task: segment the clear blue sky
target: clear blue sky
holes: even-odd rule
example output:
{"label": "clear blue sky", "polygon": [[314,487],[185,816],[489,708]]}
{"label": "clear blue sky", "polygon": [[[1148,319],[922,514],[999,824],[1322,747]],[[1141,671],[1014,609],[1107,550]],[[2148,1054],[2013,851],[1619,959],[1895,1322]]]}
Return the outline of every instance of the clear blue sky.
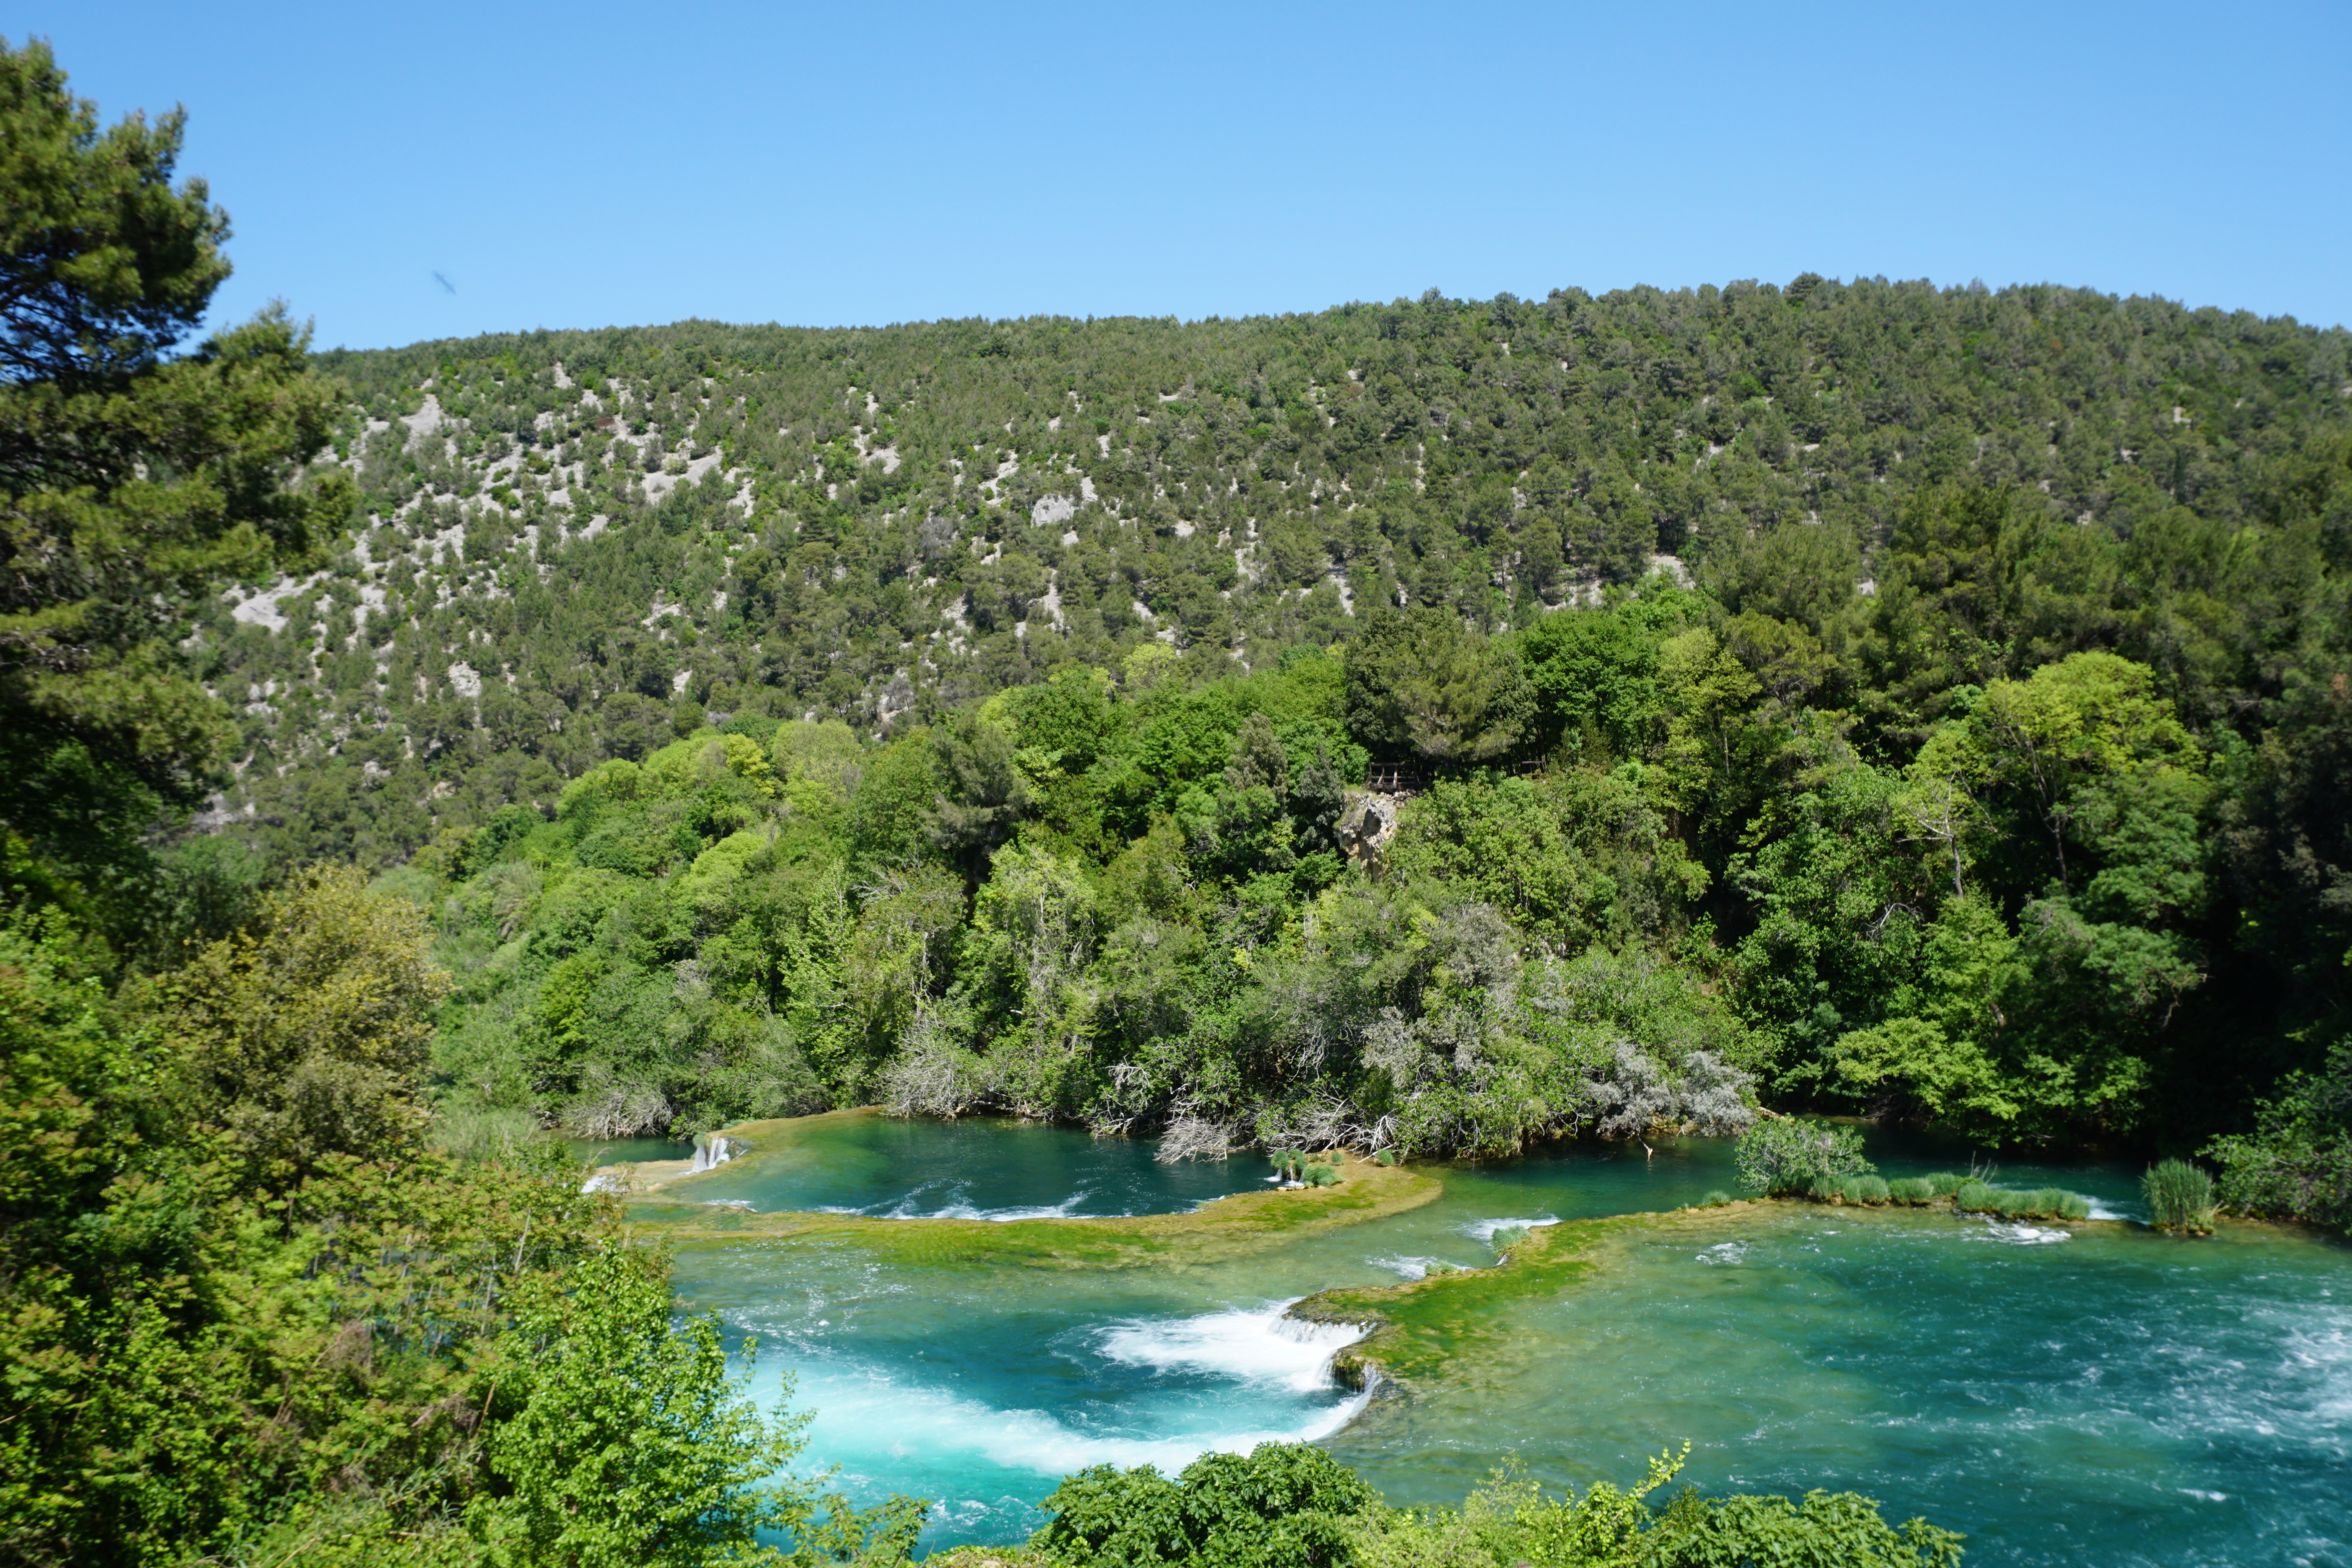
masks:
{"label": "clear blue sky", "polygon": [[9,39],[41,34],[106,116],[184,103],[192,116],[184,170],[205,175],[234,219],[236,271],[215,315],[243,316],[274,295],[317,321],[320,345],[374,346],[494,329],[719,319],[834,325],[973,315],[1244,315],[1441,290],[1459,297],[1828,275],[2060,282],[2342,324],[2352,311],[2352,5],[2248,4],[975,6],[895,5],[142,4],[126,0],[0,0]]}

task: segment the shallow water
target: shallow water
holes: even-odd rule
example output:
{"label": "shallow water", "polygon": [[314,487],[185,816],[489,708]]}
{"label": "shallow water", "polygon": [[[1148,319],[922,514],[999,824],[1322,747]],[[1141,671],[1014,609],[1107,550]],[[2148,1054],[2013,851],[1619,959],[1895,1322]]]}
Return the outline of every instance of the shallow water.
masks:
{"label": "shallow water", "polygon": [[[1445,1196],[1425,1208],[1289,1242],[1276,1253],[1208,1266],[1096,1273],[885,1263],[853,1250],[754,1243],[688,1248],[678,1260],[680,1291],[758,1339],[761,1394],[787,1369],[814,1417],[809,1454],[862,1499],[902,1490],[940,1500],[926,1544],[1016,1540],[1041,1521],[1034,1506],[1060,1476],[1089,1463],[1181,1465],[1199,1453],[1272,1438],[1318,1438],[1399,1502],[1452,1502],[1509,1455],[1552,1483],[1636,1479],[1643,1452],[1692,1439],[1689,1478],[1710,1490],[1857,1490],[1969,1534],[1970,1563],[2352,1563],[2352,1250],[2306,1235],[2240,1226],[2204,1242],[2167,1239],[2126,1224],[2014,1225],[1924,1212],[1771,1205],[1690,1215],[1603,1243],[1601,1270],[1558,1294],[1502,1308],[1494,1343],[1433,1386],[1362,1400],[1330,1385],[1327,1360],[1350,1332],[1286,1322],[1282,1304],[1322,1287],[1412,1279],[1433,1265],[1485,1266],[1522,1224],[1669,1208],[1734,1186],[1727,1143],[1673,1140],[1442,1169]],[[1167,1212],[1262,1180],[1262,1163],[1159,1168],[1145,1145],[1001,1124],[912,1124],[851,1119],[811,1125],[822,1137],[692,1183],[694,1198],[888,1214]],[[2005,1165],[1995,1180],[2083,1192],[2099,1213],[2135,1213],[2135,1172],[2122,1166]],[[1872,1155],[1889,1176],[1969,1166],[1968,1152],[1872,1134]]]}
{"label": "shallow water", "polygon": [[730,1166],[695,1183],[693,1196],[698,1201],[745,1205],[759,1212],[807,1211],[857,1213],[880,1217],[1003,1219],[1177,1213],[1260,1182],[1267,1171],[1261,1160],[1157,1164],[1150,1141],[1092,1136],[1066,1127],[987,1120],[916,1124],[870,1114],[813,1119],[782,1149],[763,1150],[760,1159]]}

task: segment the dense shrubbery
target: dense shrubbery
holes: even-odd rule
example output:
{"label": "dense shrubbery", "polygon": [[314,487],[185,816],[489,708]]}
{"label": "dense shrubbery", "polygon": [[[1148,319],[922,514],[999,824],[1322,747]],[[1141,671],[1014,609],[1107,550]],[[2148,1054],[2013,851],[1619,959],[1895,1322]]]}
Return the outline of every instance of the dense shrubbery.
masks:
{"label": "dense shrubbery", "polygon": [[1846,1176],[1868,1174],[1874,1168],[1863,1154],[1859,1131],[1783,1117],[1759,1120],[1738,1142],[1736,1156],[1739,1182],[1749,1189],[1772,1194],[1806,1191],[1815,1181],[1838,1181]]}
{"label": "dense shrubbery", "polygon": [[[1467,878],[1415,859],[1438,846],[1485,853],[1479,830],[1413,820],[1383,877],[1344,869],[1333,847],[1346,798],[1343,666],[1310,647],[1270,672],[1196,687],[1116,683],[1087,671],[1005,694],[948,727],[865,747],[842,724],[793,721],[700,731],[634,762],[605,762],[563,789],[551,819],[513,807],[384,880],[434,911],[458,987],[436,1050],[452,1113],[521,1109],[588,1135],[697,1131],[731,1120],[876,1099],[918,1114],[992,1109],[1078,1119],[1107,1131],[1169,1131],[1171,1153],[1239,1146],[1502,1152],[1545,1134],[1742,1126],[1759,1044],[1691,973],[1638,947],[1561,956],[1529,939]],[[1514,791],[1538,821],[1572,780],[1470,778],[1451,787],[1463,800]]]}
{"label": "dense shrubbery", "polygon": [[2352,1228],[2352,1038],[2336,1042],[2323,1071],[2293,1075],[2283,1084],[2281,1095],[2261,1107],[2254,1133],[2219,1138],[2206,1152],[2220,1164],[2219,1198],[2234,1211],[2252,1215],[2307,1218],[2342,1229]]}
{"label": "dense shrubbery", "polygon": [[1711,1501],[1686,1489],[1660,1507],[1648,1500],[1679,1473],[1680,1458],[1653,1458],[1645,1480],[1628,1490],[1600,1482],[1582,1494],[1553,1497],[1525,1477],[1501,1472],[1454,1510],[1393,1510],[1321,1452],[1303,1446],[1265,1445],[1248,1456],[1213,1455],[1198,1461],[1172,1482],[1148,1468],[1123,1472],[1103,1466],[1067,1479],[1043,1505],[1056,1516],[1032,1543],[1047,1559],[1076,1568],[1692,1568],[1751,1563],[1832,1563],[1841,1568],[1951,1568],[1961,1560],[1960,1537],[1917,1520],[1889,1526],[1870,1499],[1811,1492],[1800,1503],[1780,1497],[1737,1497]]}

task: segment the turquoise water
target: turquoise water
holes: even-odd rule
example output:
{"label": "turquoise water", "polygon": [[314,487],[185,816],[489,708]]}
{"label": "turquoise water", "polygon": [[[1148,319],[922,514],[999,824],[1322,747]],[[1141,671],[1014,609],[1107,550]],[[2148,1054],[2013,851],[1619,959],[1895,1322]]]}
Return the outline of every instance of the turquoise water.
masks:
{"label": "turquoise water", "polygon": [[[2242,1226],[2204,1242],[2164,1238],[2122,1222],[2018,1226],[1920,1212],[1771,1205],[1696,1214],[1607,1243],[1599,1272],[1557,1295],[1504,1308],[1492,1347],[1429,1388],[1353,1396],[1330,1384],[1327,1360],[1350,1333],[1284,1321],[1282,1305],[1313,1290],[1492,1262],[1496,1230],[1543,1220],[1669,1208],[1733,1185],[1727,1144],[1685,1140],[1442,1169],[1445,1196],[1426,1208],[1295,1241],[1267,1256],[1191,1267],[1098,1273],[901,1265],[850,1250],[766,1242],[691,1249],[679,1260],[680,1291],[760,1340],[760,1385],[788,1370],[814,1418],[809,1455],[863,1499],[901,1490],[938,1500],[928,1545],[1016,1540],[1040,1522],[1034,1505],[1064,1473],[1093,1462],[1180,1467],[1200,1452],[1276,1437],[1320,1440],[1398,1502],[1452,1502],[1507,1456],[1555,1484],[1636,1478],[1643,1452],[1692,1439],[1689,1478],[1710,1490],[1856,1490],[1969,1533],[1971,1563],[2352,1563],[2352,1249],[2305,1235]],[[804,1158],[697,1178],[694,1198],[890,1213],[1143,1212],[1255,1185],[1263,1165],[1158,1168],[1143,1146],[1031,1126],[835,1123]],[[2084,1192],[2102,1215],[2136,1212],[2135,1172],[2122,1166],[2003,1165],[1996,1180]],[[1873,1155],[1888,1175],[1968,1166],[1967,1153],[1873,1134]]]}
{"label": "turquoise water", "polygon": [[1156,1163],[1149,1141],[1095,1137],[1066,1127],[989,1120],[916,1123],[872,1115],[814,1121],[783,1149],[763,1150],[761,1159],[724,1167],[695,1182],[697,1200],[744,1206],[760,1212],[805,1211],[848,1212],[891,1218],[1029,1218],[1181,1212],[1260,1182],[1267,1172],[1262,1161]]}
{"label": "turquoise water", "polygon": [[690,1159],[694,1151],[691,1142],[676,1142],[660,1138],[640,1137],[600,1140],[566,1138],[563,1143],[575,1161],[589,1167],[620,1164]]}

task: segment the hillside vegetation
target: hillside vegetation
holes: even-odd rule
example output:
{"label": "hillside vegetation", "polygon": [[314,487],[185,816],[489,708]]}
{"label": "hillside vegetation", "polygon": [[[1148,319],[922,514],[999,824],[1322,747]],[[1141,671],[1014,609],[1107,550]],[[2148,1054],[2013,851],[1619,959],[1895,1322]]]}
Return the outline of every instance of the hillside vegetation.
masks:
{"label": "hillside vegetation", "polygon": [[[2057,288],[1955,289],[1804,277],[1776,287],[1409,302],[1251,321],[960,322],[835,332],[714,326],[506,337],[323,359],[352,394],[335,450],[311,469],[360,497],[345,555],[209,611],[193,653],[214,688],[245,699],[244,754],[212,822],[278,862],[358,858],[432,907],[462,983],[436,1048],[447,1105],[617,1135],[879,1097],[911,1111],[1010,1110],[1176,1134],[1171,1149],[1352,1137],[1424,1150],[1500,1150],[1556,1132],[1737,1125],[1744,1098],[1925,1117],[1982,1137],[2183,1143],[2244,1128],[2286,1073],[2321,1068],[2345,1000],[2346,564],[2352,534],[2352,371],[2345,332]],[[1370,778],[1403,800],[1392,841],[1358,793]]]}

